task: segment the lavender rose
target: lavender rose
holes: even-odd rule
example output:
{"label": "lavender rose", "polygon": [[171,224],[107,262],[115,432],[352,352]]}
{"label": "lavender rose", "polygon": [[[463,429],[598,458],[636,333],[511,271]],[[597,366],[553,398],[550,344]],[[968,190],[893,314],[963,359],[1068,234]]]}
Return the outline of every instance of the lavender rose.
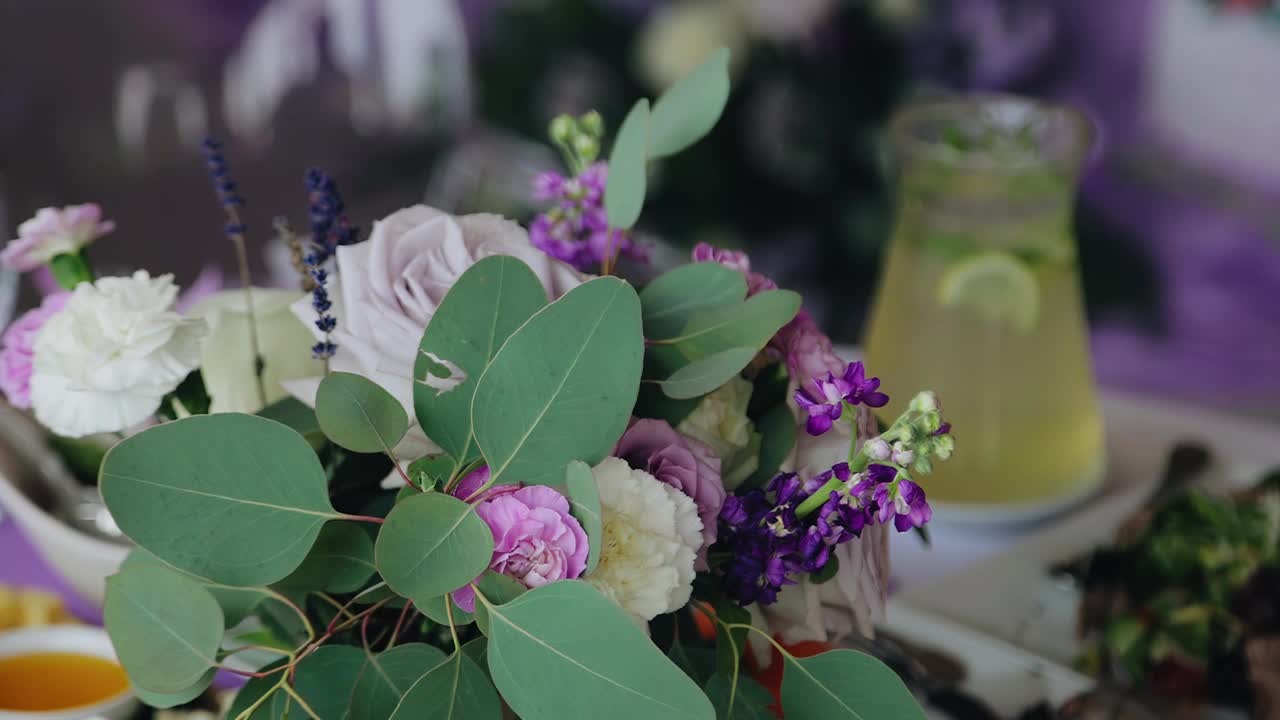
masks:
{"label": "lavender rose", "polygon": [[[481,258],[493,255],[512,255],[526,264],[540,280],[553,300],[582,282],[582,275],[532,246],[523,227],[495,215],[479,214],[456,217],[422,204],[399,210],[375,224],[368,242],[337,248],[337,272],[329,282],[333,316],[339,321],[331,339],[338,347],[329,364],[332,370],[356,373],[375,381],[400,401],[409,415],[413,415],[413,369],[421,337],[440,303],[462,273]],[[395,451],[396,458],[411,460],[438,449],[415,424]],[[313,401],[321,377],[285,382],[285,388],[305,401]],[[314,326],[318,317],[308,297],[294,304],[293,311],[322,340],[324,335]]]}
{"label": "lavender rose", "polygon": [[60,292],[45,297],[40,306],[25,313],[12,323],[0,340],[4,346],[0,351],[0,389],[11,404],[18,408],[25,409],[31,407],[30,390],[30,381],[33,370],[32,365],[36,338],[48,319],[62,309],[72,293]]}
{"label": "lavender rose", "polygon": [[632,422],[617,444],[613,454],[625,461],[634,468],[646,471],[660,481],[681,491],[694,501],[703,526],[703,545],[698,554],[696,569],[707,570],[706,551],[715,542],[717,535],[717,518],[726,496],[726,491],[720,475],[721,459],[711,448],[699,441],[679,433],[665,421],[653,419],[639,419]]}
{"label": "lavender rose", "polygon": [[[548,486],[530,486],[492,497],[475,505],[475,512],[490,528],[494,537],[494,549],[489,568],[496,572],[512,577],[529,589],[560,580],[578,578],[585,569],[589,546],[586,534],[577,520],[570,515],[568,502],[563,495]],[[469,585],[452,592],[453,600],[468,613],[474,611],[474,592]]]}

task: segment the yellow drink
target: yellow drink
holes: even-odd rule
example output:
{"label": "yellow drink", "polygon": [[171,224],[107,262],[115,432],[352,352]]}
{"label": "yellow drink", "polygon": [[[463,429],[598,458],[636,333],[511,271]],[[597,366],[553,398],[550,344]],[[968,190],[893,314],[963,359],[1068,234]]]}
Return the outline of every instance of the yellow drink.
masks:
{"label": "yellow drink", "polygon": [[880,282],[866,342],[868,372],[879,376],[893,400],[883,414],[891,418],[904,409],[912,388],[935,389],[958,442],[955,454],[925,480],[930,500],[955,507],[1000,505],[1035,513],[1089,492],[1101,479],[1104,453],[1102,425],[1096,399],[1070,222],[1076,168],[1074,158],[1045,159],[1039,147],[995,157],[931,145],[928,132],[942,127],[952,110],[960,110],[968,131],[981,130],[983,142],[992,142],[990,119],[974,109],[975,103],[1016,103],[1020,108],[1040,107],[1008,99],[939,103],[910,110],[894,124],[903,157],[895,231]]}

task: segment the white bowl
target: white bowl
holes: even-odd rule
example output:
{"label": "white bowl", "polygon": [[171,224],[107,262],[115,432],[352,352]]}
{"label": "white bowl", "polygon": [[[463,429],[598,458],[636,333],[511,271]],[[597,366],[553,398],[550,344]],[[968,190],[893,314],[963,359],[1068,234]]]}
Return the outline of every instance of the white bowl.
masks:
{"label": "white bowl", "polygon": [[[56,652],[72,652],[116,661],[114,649],[105,631],[94,627],[65,625],[30,628],[0,633],[0,659],[33,653]],[[119,694],[95,704],[60,710],[39,712],[17,711],[0,709],[0,720],[126,720],[138,711],[141,704],[127,687]]]}
{"label": "white bowl", "polygon": [[66,483],[71,481],[60,459],[48,447],[42,432],[23,416],[7,406],[0,404],[0,505],[7,519],[15,522],[40,555],[66,582],[74,591],[95,608],[101,608],[105,591],[105,578],[117,571],[130,549],[128,545],[95,537],[73,527],[49,512],[54,494],[50,485],[53,474],[60,474]]}

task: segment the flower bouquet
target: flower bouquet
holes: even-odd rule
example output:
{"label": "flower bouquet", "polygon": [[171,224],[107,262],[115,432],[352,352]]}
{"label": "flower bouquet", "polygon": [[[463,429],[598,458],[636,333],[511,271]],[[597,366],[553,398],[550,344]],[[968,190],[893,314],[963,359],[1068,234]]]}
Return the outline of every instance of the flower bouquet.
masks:
{"label": "flower bouquet", "polygon": [[[727,51],[719,51],[655,102],[638,101],[616,132],[607,164],[599,160],[604,126],[598,114],[555,119],[550,132],[572,172],[540,176],[536,191],[554,204],[526,230],[495,215],[452,216],[422,205],[401,210],[375,224],[367,240],[347,220],[332,180],[310,173],[311,232],[306,239],[280,229],[293,247],[306,294],[293,306],[315,339],[285,348],[252,317],[265,294],[244,284],[242,336],[218,336],[245,359],[238,385],[206,361],[208,322],[172,311],[177,291],[167,276],[94,277],[82,247],[106,228],[95,209],[45,210],[4,253],[27,270],[46,264],[69,291],[20,322],[29,399],[37,419],[60,434],[120,433],[99,467],[100,492],[120,528],[140,547],[108,583],[104,615],[120,659],[139,694],[157,708],[181,704],[203,693],[220,669],[249,676],[228,717],[391,718],[760,718],[778,709],[790,718],[922,718],[910,692],[885,665],[847,649],[800,658],[789,645],[867,628],[883,605],[888,531],[921,528],[931,515],[918,479],[952,451],[952,438],[932,394],[922,392],[894,422],[880,426],[871,412],[889,400],[860,364],[840,361],[793,293],[752,271],[744,254],[699,245],[692,260],[638,287],[614,275],[622,262],[643,261],[644,245],[630,233],[642,210],[649,164],[693,144],[713,127],[728,97]],[[243,260],[246,230],[236,211],[241,199],[216,143],[207,145],[207,161],[229,218],[226,230]],[[215,412],[228,396],[258,398],[251,412]],[[301,375],[282,376],[280,355],[308,355]],[[250,651],[279,658],[252,671],[235,661]],[[766,688],[751,677],[781,665],[780,687]]]}

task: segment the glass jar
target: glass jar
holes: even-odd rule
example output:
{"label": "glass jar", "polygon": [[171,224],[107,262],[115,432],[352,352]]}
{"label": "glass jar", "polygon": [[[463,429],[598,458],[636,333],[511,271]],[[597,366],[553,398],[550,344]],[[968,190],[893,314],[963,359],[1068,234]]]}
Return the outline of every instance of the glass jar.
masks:
{"label": "glass jar", "polygon": [[952,519],[1025,518],[1052,512],[1090,493],[1100,482],[1104,469],[1103,431],[1090,360],[1071,217],[1080,170],[1091,140],[1090,126],[1081,114],[1068,108],[1007,96],[974,96],[917,103],[900,112],[890,124],[897,176],[895,228],[881,277],[865,343],[868,372],[880,376],[893,399],[885,415],[897,415],[909,399],[906,388],[936,389],[957,437],[957,452],[927,479],[928,494]]}

